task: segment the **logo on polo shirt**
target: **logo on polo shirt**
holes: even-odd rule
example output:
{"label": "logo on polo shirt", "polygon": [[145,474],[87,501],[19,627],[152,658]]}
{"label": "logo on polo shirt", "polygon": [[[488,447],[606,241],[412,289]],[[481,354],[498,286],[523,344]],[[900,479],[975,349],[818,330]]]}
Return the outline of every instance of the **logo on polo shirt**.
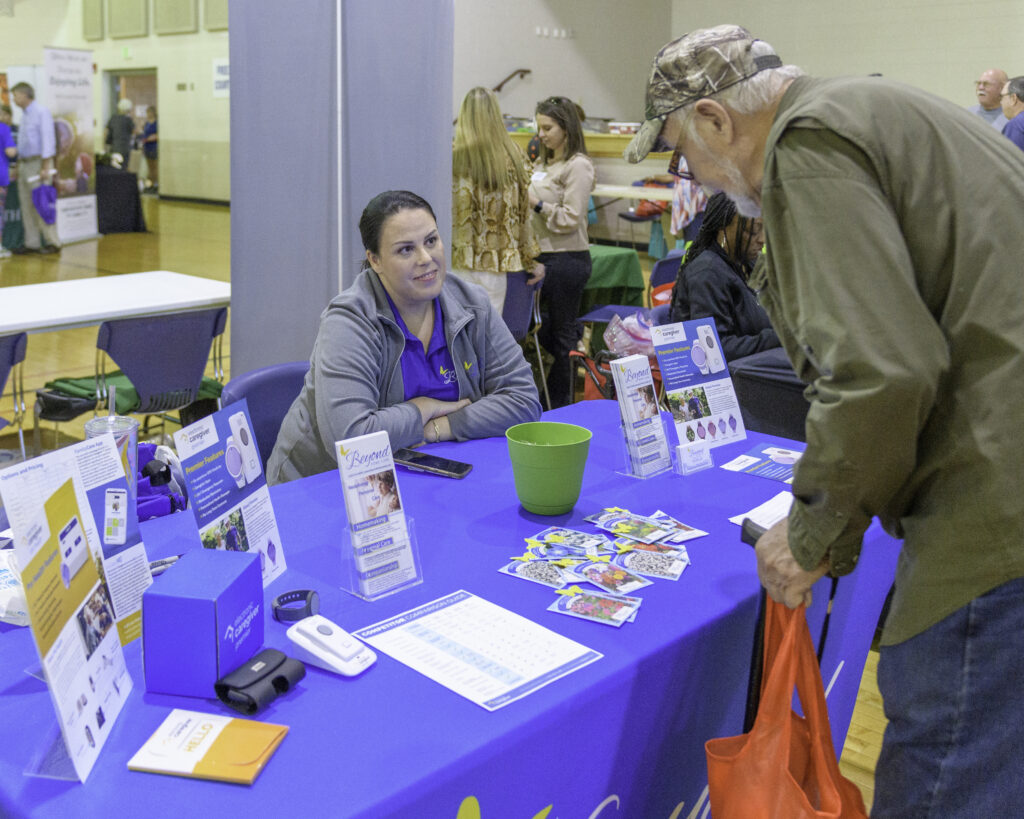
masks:
{"label": "logo on polo shirt", "polygon": [[456,381],[456,374],[454,369],[447,369],[442,364],[439,368],[439,373],[443,379],[445,384],[450,384]]}

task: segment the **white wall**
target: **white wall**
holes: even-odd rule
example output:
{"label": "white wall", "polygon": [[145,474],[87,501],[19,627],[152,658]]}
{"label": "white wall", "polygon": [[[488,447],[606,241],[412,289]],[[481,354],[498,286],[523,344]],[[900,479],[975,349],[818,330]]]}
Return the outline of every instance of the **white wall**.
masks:
{"label": "white wall", "polygon": [[958,0],[788,0],[784,3],[753,2],[749,0],[718,0],[713,4],[691,0],[672,0],[672,32],[665,42],[693,29],[724,23],[736,23],[747,27],[754,35],[771,43],[785,62],[796,64],[812,75],[826,76],[877,73],[924,89],[962,105],[975,104],[974,82],[985,68],[1003,68],[1011,76],[1024,75],[1024,55],[1020,48],[1020,32],[1024,24],[1024,4],[1019,0],[988,0],[981,2]]}
{"label": "white wall", "polygon": [[[13,18],[0,17],[0,64],[42,65],[42,48],[48,45],[91,50],[97,68],[94,78],[94,101],[96,150],[103,150],[104,127],[110,112],[103,72],[114,70],[155,68],[157,72],[161,162],[160,169],[161,192],[168,195],[226,201],[230,198],[229,99],[212,97],[212,60],[228,57],[228,31],[198,33],[91,41],[82,39],[82,0],[22,0],[16,3]],[[178,91],[179,84],[184,84],[186,90]],[[150,7],[150,28],[154,16]]]}
{"label": "white wall", "polygon": [[[526,78],[510,80],[498,99],[504,113],[532,118],[537,101],[552,95],[567,96],[583,106],[588,116],[632,120],[642,117],[643,92],[650,63],[657,48],[670,38],[670,0],[455,0],[453,119],[466,92],[476,86],[493,87],[517,67],[533,71]],[[573,31],[573,38],[537,37],[537,27]]]}

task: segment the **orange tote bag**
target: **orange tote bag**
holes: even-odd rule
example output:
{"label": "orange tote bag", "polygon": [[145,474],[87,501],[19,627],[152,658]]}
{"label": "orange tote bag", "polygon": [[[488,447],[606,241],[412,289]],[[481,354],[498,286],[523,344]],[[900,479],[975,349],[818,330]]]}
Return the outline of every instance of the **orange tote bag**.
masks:
{"label": "orange tote bag", "polygon": [[[841,775],[833,748],[823,685],[803,606],[792,611],[768,598],[765,622],[765,676],[756,720],[749,734],[709,740],[706,744],[710,803],[713,819],[801,819],[813,817],[867,818],[859,788]],[[792,711],[792,697],[795,686],[805,716]]]}

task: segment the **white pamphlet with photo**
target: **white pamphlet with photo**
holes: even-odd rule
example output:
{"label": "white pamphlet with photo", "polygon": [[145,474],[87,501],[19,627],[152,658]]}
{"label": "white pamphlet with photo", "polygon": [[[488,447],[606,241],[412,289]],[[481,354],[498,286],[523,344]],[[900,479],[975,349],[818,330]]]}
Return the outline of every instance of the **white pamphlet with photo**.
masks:
{"label": "white pamphlet with photo", "polygon": [[389,438],[386,430],[336,442],[336,454],[347,516],[350,544],[345,556],[351,570],[350,592],[366,599],[373,599],[421,582],[419,563],[402,501]]}

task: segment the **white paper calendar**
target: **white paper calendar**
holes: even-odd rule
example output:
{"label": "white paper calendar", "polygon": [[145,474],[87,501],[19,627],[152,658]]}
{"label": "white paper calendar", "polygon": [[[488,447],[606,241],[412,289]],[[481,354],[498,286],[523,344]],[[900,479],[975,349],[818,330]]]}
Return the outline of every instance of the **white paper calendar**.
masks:
{"label": "white paper calendar", "polygon": [[603,655],[501,607],[465,591],[461,590],[352,633],[373,647],[487,709],[493,711],[597,660]]}

